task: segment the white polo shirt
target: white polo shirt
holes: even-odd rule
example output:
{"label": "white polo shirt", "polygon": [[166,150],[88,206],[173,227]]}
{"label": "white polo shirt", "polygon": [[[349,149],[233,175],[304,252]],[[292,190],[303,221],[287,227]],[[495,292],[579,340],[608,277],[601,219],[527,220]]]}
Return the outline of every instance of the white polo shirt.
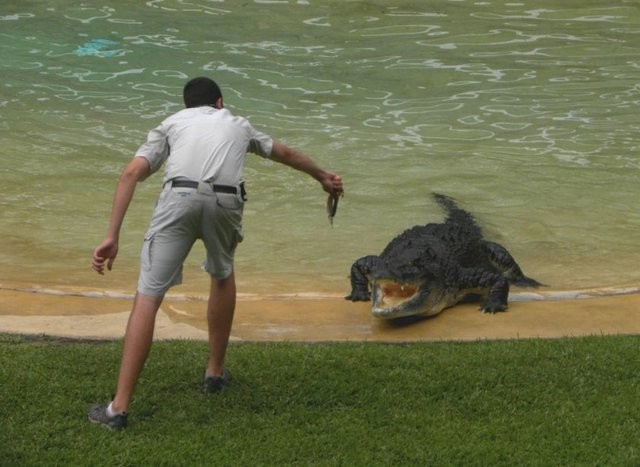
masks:
{"label": "white polo shirt", "polygon": [[237,186],[242,182],[244,163],[247,153],[251,152],[264,157],[270,156],[273,142],[271,137],[254,129],[246,118],[234,116],[226,109],[218,109],[208,106],[184,109],[168,117],[157,127],[149,132],[147,140],[136,152],[136,156],[145,158],[150,162],[151,173],[156,172],[166,161],[163,179],[165,183],[170,180],[179,177],[197,181],[212,181],[218,184]]}

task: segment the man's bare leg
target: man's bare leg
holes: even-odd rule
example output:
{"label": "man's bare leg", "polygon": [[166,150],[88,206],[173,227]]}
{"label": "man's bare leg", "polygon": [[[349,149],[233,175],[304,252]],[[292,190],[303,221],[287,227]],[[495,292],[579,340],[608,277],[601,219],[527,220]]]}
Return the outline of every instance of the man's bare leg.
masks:
{"label": "man's bare leg", "polygon": [[222,376],[224,368],[224,360],[232,326],[236,301],[236,285],[233,271],[226,279],[219,279],[211,278],[211,285],[207,311],[210,355],[206,372],[208,376]]}
{"label": "man's bare leg", "polygon": [[153,338],[156,315],[164,297],[156,297],[137,293],[135,297],[125,334],[119,375],[116,392],[111,407],[114,412],[126,412],[134,392],[138,379],[150,350]]}

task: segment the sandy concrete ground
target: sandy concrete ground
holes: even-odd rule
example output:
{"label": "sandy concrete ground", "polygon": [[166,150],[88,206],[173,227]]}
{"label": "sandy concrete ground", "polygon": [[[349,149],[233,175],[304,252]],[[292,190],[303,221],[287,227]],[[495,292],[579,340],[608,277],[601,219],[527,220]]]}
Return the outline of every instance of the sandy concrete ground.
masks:
{"label": "sandy concrete ground", "polygon": [[[395,323],[372,318],[369,303],[351,303],[339,297],[239,297],[232,336],[232,341],[366,341],[389,342],[499,339],[626,334],[640,334],[640,293],[635,290],[628,294],[575,299],[533,299],[521,298],[511,302],[508,312],[495,314],[481,314],[475,304],[464,304],[445,310],[438,316],[408,323]],[[0,288],[0,332],[86,338],[122,338],[131,304],[131,298],[47,293]],[[168,297],[158,315],[155,334],[156,339],[206,339],[205,302],[201,299],[174,299]]]}

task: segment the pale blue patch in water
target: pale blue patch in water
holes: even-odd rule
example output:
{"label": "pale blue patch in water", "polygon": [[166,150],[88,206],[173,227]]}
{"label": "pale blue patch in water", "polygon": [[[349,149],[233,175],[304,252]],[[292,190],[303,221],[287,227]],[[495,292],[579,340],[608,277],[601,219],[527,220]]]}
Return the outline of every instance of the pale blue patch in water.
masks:
{"label": "pale blue patch in water", "polygon": [[102,58],[113,57],[119,56],[122,52],[118,49],[114,49],[114,46],[118,45],[117,42],[106,39],[101,39],[97,38],[85,43],[81,46],[77,47],[73,52],[75,55],[82,56],[94,56]]}

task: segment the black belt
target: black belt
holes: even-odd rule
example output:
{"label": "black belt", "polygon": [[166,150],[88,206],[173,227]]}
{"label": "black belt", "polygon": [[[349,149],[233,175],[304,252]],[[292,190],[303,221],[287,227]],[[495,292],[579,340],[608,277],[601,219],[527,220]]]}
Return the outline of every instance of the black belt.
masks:
{"label": "black belt", "polygon": [[[244,199],[246,199],[246,192],[244,187],[244,183],[241,183],[239,187],[227,185],[216,184],[209,182],[205,182],[210,186],[214,192],[234,194],[238,194],[238,190]],[[199,182],[193,180],[175,179],[171,181],[172,188],[190,188],[197,189],[199,185]]]}
{"label": "black belt", "polygon": [[[199,185],[199,182],[190,180],[181,180],[172,180],[172,188],[192,188],[197,189]],[[238,188],[234,186],[214,184],[212,183],[207,183],[212,187],[213,191],[218,192],[236,194],[238,193]]]}

